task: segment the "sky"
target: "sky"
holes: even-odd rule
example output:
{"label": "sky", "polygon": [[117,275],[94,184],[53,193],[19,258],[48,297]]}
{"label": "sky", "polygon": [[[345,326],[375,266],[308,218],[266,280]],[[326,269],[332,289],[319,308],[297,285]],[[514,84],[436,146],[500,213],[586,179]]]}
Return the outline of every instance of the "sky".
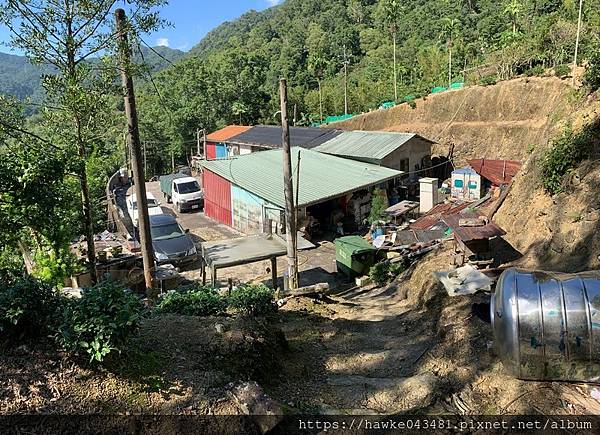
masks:
{"label": "sky", "polygon": [[[283,0],[169,0],[169,4],[161,9],[161,17],[170,22],[173,26],[162,29],[155,33],[144,38],[149,45],[161,45],[185,51],[189,50],[196,44],[210,31],[226,21],[231,21],[246,12],[253,9],[259,11],[278,4]],[[7,42],[10,38],[8,30],[0,25],[0,42]],[[0,46],[0,52],[10,52],[10,47]]]}

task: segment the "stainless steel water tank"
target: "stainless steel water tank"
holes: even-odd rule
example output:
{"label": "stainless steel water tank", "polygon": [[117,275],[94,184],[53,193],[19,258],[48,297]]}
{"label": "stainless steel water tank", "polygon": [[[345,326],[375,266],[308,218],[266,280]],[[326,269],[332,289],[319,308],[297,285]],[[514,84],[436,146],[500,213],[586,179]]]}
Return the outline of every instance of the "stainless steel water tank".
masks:
{"label": "stainless steel water tank", "polygon": [[600,271],[566,274],[537,271],[533,272],[513,268],[503,272],[498,281],[495,293],[491,298],[491,316],[494,333],[494,346],[505,367],[517,378],[536,380],[562,380],[596,382],[600,381]]}

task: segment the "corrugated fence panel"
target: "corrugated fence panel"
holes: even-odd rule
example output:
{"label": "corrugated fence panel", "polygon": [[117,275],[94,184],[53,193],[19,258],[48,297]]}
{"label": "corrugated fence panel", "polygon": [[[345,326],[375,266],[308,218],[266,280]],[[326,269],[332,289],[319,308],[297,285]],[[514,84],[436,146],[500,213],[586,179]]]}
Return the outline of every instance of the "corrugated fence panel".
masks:
{"label": "corrugated fence panel", "polygon": [[204,204],[205,215],[226,225],[232,226],[231,199],[231,185],[229,181],[205,169],[203,172],[203,185],[205,197]]}
{"label": "corrugated fence panel", "polygon": [[255,234],[262,232],[262,208],[263,200],[247,191],[235,185],[231,185],[231,190],[233,214],[233,227],[248,234]]}
{"label": "corrugated fence panel", "polygon": [[216,159],[216,147],[214,143],[207,142],[206,147],[206,159],[210,160],[212,159]]}

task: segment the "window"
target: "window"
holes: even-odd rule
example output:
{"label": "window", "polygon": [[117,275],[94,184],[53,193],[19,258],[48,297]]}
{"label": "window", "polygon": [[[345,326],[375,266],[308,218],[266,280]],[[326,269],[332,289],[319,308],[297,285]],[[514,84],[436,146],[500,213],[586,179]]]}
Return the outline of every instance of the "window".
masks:
{"label": "window", "polygon": [[478,186],[477,182],[473,181],[470,181],[468,184],[469,189],[474,190],[475,188],[476,190]]}
{"label": "window", "polygon": [[457,188],[463,188],[464,185],[463,180],[459,179],[456,179],[454,182],[454,187]]}

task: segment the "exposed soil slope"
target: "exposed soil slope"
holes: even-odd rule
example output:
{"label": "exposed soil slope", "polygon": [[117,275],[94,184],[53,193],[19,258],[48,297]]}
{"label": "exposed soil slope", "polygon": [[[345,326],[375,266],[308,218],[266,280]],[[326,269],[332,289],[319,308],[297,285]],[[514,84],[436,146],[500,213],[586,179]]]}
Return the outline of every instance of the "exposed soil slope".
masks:
{"label": "exposed soil slope", "polygon": [[568,82],[555,78],[520,78],[489,86],[473,86],[460,90],[431,95],[423,99],[416,100],[416,108],[412,109],[407,103],[387,110],[381,110],[357,116],[349,120],[335,123],[329,126],[349,130],[382,130],[418,133],[439,143],[434,147],[434,154],[447,155],[450,144],[455,143],[455,163],[459,165],[465,164],[467,159],[484,157],[523,160],[528,157],[530,145],[546,144],[553,135],[558,121],[566,116],[572,109],[574,93]]}

